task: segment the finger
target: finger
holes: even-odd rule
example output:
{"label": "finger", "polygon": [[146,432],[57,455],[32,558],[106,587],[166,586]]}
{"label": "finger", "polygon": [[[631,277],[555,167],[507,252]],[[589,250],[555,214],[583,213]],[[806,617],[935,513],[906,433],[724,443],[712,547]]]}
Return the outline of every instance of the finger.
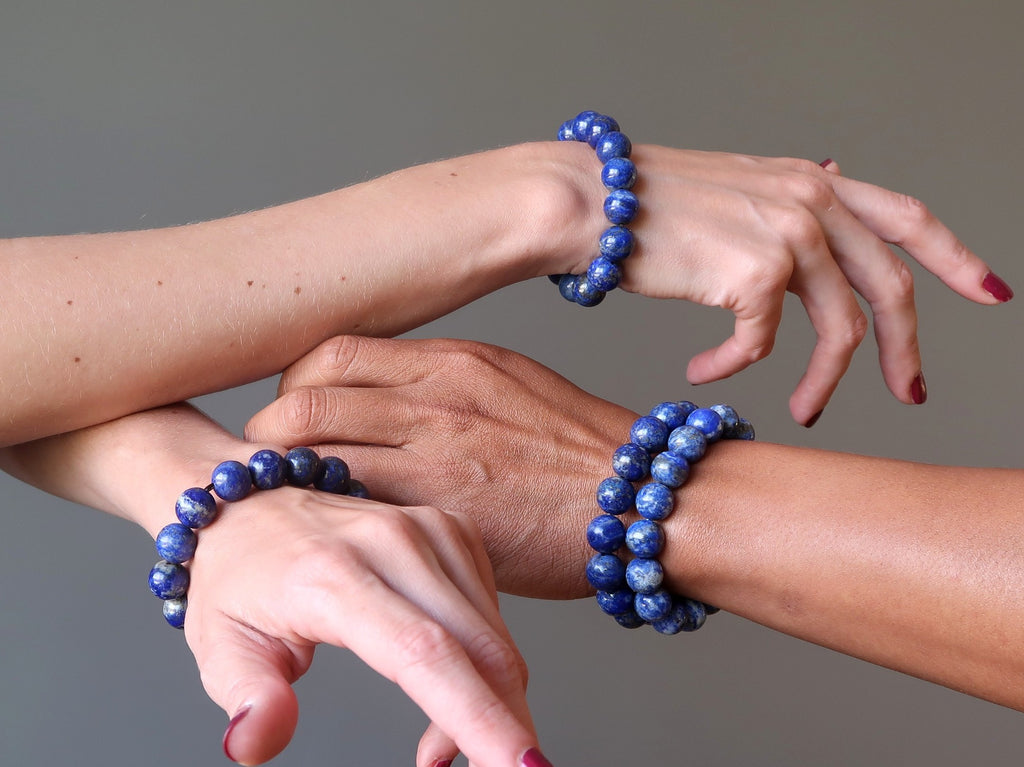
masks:
{"label": "finger", "polygon": [[459,754],[458,747],[452,739],[448,736],[435,724],[431,723],[427,728],[420,740],[417,748],[416,763],[417,767],[446,767]]}
{"label": "finger", "polygon": [[841,175],[840,166],[832,158],[829,158],[819,163],[822,168],[829,172],[837,175]]}
{"label": "finger", "polygon": [[994,304],[1009,300],[1014,294],[1005,283],[993,274],[988,266],[967,247],[917,199],[868,184],[838,176],[832,183],[836,194],[846,207],[870,230],[884,241],[899,246],[952,289],[963,296],[979,303]]}
{"label": "finger", "polygon": [[754,302],[752,309],[743,308],[735,309],[734,334],[717,347],[706,350],[694,356],[688,364],[686,376],[690,383],[699,384],[721,379],[732,375],[770,354],[774,345],[776,333],[781,320],[783,303],[783,287],[779,287],[774,296],[766,297],[765,302]]}

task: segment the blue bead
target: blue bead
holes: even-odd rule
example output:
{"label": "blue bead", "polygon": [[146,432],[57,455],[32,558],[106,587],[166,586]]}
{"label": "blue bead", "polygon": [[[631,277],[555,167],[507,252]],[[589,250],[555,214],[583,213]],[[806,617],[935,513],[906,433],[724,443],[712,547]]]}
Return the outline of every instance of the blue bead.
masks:
{"label": "blue bead", "polygon": [[696,428],[702,432],[709,443],[714,442],[721,438],[723,431],[723,423],[721,417],[717,412],[708,408],[697,408],[687,419],[687,424]]}
{"label": "blue bead", "polygon": [[285,481],[285,466],[284,457],[272,450],[260,450],[251,456],[248,463],[248,467],[254,486],[260,490],[269,490],[281,487]]}
{"label": "blue bead", "polygon": [[613,591],[620,590],[625,584],[626,567],[619,558],[611,554],[597,554],[588,561],[586,575],[589,583],[597,589],[607,591]]}
{"label": "blue bead", "polygon": [[346,462],[336,456],[326,456],[321,459],[321,466],[317,476],[313,483],[315,488],[322,491],[338,494],[346,494],[351,477],[350,470]]}
{"label": "blue bead", "polygon": [[365,499],[369,498],[369,492],[363,483],[353,478],[349,480],[349,485],[347,495],[351,497],[361,498]]}
{"label": "blue bead", "polygon": [[207,526],[215,519],[217,512],[216,500],[208,491],[202,488],[195,487],[185,490],[176,501],[175,511],[178,518],[182,523],[192,528],[197,529]]}
{"label": "blue bead", "polygon": [[629,589],[622,589],[615,591],[610,591],[598,590],[596,596],[596,600],[601,610],[607,614],[614,616],[623,615],[633,611],[635,593]]}
{"label": "blue bead", "polygon": [[635,499],[635,492],[633,486],[627,481],[618,476],[607,478],[600,483],[597,490],[597,503],[602,510],[610,514],[621,514],[631,509]]}
{"label": "blue bead", "polygon": [[656,522],[645,519],[640,519],[630,525],[625,534],[625,542],[630,551],[637,557],[646,558],[652,558],[658,556],[662,551],[665,541],[665,535],[661,526]]}
{"label": "blue bead", "polygon": [[686,598],[676,598],[672,608],[668,615],[663,619],[652,621],[653,628],[663,634],[673,635],[683,631],[687,632],[697,630],[704,624],[706,617],[703,604]]}
{"label": "blue bead", "polygon": [[613,261],[620,261],[628,257],[631,253],[635,243],[635,239],[632,231],[625,227],[616,225],[605,230],[599,238],[599,250],[601,255]]}
{"label": "blue bead", "polygon": [[188,589],[190,578],[189,571],[182,565],[161,560],[151,569],[149,577],[149,588],[159,599],[171,599],[184,596]]}
{"label": "blue bead", "polygon": [[606,513],[593,519],[587,529],[587,539],[590,546],[600,553],[611,554],[618,550],[625,543],[626,533],[625,526],[618,517]]}
{"label": "blue bead", "polygon": [[630,629],[635,629],[646,625],[646,622],[641,618],[637,614],[632,608],[629,612],[621,615],[614,616],[614,620],[622,627]]}
{"label": "blue bead", "polygon": [[677,488],[681,486],[687,481],[690,470],[689,462],[684,457],[671,452],[663,452],[656,456],[651,462],[651,476],[653,480],[670,488]]}
{"label": "blue bead", "polygon": [[162,604],[162,609],[163,615],[168,624],[177,629],[183,629],[184,625],[187,608],[187,597],[180,597],[178,598],[164,600]]}
{"label": "blue bead", "polygon": [[745,419],[740,418],[735,428],[729,432],[725,434],[725,438],[750,441],[755,439],[755,435],[754,428],[750,422]]}
{"label": "blue bead", "polygon": [[591,110],[586,110],[579,113],[576,117],[571,120],[573,136],[575,140],[583,142],[587,141],[590,131],[590,126],[591,122],[594,118],[599,116],[598,112]]}
{"label": "blue bead", "polygon": [[617,287],[622,277],[622,272],[618,264],[604,256],[599,256],[593,260],[589,266],[587,276],[588,283],[596,289],[605,292],[611,291]]}
{"label": "blue bead", "polygon": [[194,555],[198,541],[197,536],[193,529],[181,523],[171,523],[160,530],[155,539],[155,546],[158,556],[169,562],[179,564],[190,560]]}
{"label": "blue bead", "polygon": [[636,181],[637,171],[633,162],[627,158],[615,157],[608,160],[603,166],[601,174],[602,183],[609,190],[632,188]]}
{"label": "blue bead", "polygon": [[650,558],[633,558],[625,568],[624,576],[626,584],[635,592],[639,594],[647,594],[652,593],[660,587],[664,577],[663,568],[658,560]]}
{"label": "blue bead", "polygon": [[662,421],[670,431],[684,424],[690,412],[680,402],[663,402],[654,406],[649,413],[650,416]]}
{"label": "blue bead", "polygon": [[606,198],[603,207],[604,213],[609,223],[622,225],[630,223],[637,214],[639,205],[636,195],[631,191],[623,189],[617,189],[610,192]]}
{"label": "blue bead", "polygon": [[562,278],[566,275],[560,274],[552,274],[548,275],[548,279],[554,284],[558,285]]}
{"label": "blue bead", "polygon": [[649,474],[651,457],[646,449],[634,443],[628,443],[617,448],[612,457],[612,468],[617,475],[628,481],[633,482],[642,480]]}
{"label": "blue bead", "polygon": [[289,483],[298,486],[306,486],[312,484],[320,470],[320,458],[312,449],[304,447],[291,448],[285,456],[286,468],[286,477]]}
{"label": "blue bead", "polygon": [[599,114],[591,119],[589,123],[587,136],[585,140],[592,148],[596,148],[598,141],[609,132],[618,131],[620,126],[614,119],[608,116]]}
{"label": "blue bead", "polygon": [[614,157],[630,157],[632,146],[630,141],[626,135],[619,131],[609,131],[602,135],[594,147],[596,155],[600,162],[605,163],[610,159]]}
{"label": "blue bead", "polygon": [[592,307],[598,305],[605,298],[605,292],[599,289],[588,280],[587,275],[580,275],[576,278],[573,295],[575,302],[581,306],[588,307]]}
{"label": "blue bead", "polygon": [[694,426],[684,425],[675,429],[670,433],[667,444],[669,451],[682,457],[690,463],[696,463],[705,455],[708,443],[704,433]]}
{"label": "blue bead", "polygon": [[657,482],[653,482],[645,485],[636,492],[635,503],[638,513],[644,518],[654,520],[662,520],[671,514],[674,504],[672,492],[668,487]]}
{"label": "blue bead", "polygon": [[721,610],[716,606],[714,606],[707,603],[702,603],[706,614],[709,616],[717,613]]}
{"label": "blue bead", "polygon": [[634,601],[634,608],[639,616],[649,623],[664,619],[672,609],[674,600],[671,594],[661,588],[653,593],[645,594],[638,593]]}
{"label": "blue bead", "polygon": [[576,275],[566,274],[561,276],[558,284],[558,288],[561,295],[568,301],[575,303]]}
{"label": "blue bead", "polygon": [[659,452],[664,449],[667,443],[668,429],[662,421],[652,416],[641,416],[632,424],[630,432],[630,441],[651,452]]}
{"label": "blue bead", "polygon": [[247,496],[252,488],[252,480],[247,466],[237,461],[230,460],[220,463],[214,470],[211,477],[214,492],[221,498],[227,501],[237,501]]}
{"label": "blue bead", "polygon": [[568,141],[575,140],[575,136],[573,130],[573,120],[567,120],[562,123],[558,130],[557,139],[560,141]]}
{"label": "blue bead", "polygon": [[739,417],[735,409],[728,405],[722,404],[711,405],[710,409],[719,414],[723,423],[723,436],[727,435],[730,431],[735,429],[738,425]]}

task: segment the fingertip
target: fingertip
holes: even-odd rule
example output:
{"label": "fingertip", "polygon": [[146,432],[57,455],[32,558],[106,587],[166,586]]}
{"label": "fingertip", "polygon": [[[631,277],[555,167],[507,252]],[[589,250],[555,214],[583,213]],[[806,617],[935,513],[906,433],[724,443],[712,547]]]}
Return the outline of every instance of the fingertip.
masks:
{"label": "fingertip", "polygon": [[828,172],[833,173],[837,175],[841,175],[839,165],[831,158],[827,158],[818,164]]}
{"label": "fingertip", "polygon": [[426,730],[420,740],[417,751],[416,760],[417,767],[449,767],[460,751],[452,739],[447,736],[436,724],[431,723]]}
{"label": "fingertip", "polygon": [[982,282],[982,288],[1000,303],[1006,303],[1014,297],[1014,293],[1010,286],[993,272],[989,271],[984,278]]}

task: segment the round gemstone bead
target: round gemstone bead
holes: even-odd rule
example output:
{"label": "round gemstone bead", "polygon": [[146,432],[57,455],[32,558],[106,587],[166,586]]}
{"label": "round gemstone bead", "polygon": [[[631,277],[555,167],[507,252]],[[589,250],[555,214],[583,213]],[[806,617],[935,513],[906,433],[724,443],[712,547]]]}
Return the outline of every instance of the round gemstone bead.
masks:
{"label": "round gemstone bead", "polygon": [[663,450],[667,444],[668,430],[665,424],[660,420],[651,416],[641,416],[631,425],[630,436],[631,442],[638,445],[651,452],[657,452]]}
{"label": "round gemstone bead", "polygon": [[602,182],[608,190],[623,189],[630,189],[636,181],[637,175],[636,167],[632,161],[626,158],[613,157],[604,164],[601,175]]}
{"label": "round gemstone bead", "polygon": [[633,558],[625,568],[624,576],[626,584],[637,594],[647,594],[652,593],[660,587],[664,577],[663,568],[658,560],[651,558]]}
{"label": "round gemstone bead", "polygon": [[605,292],[601,290],[595,285],[591,283],[586,275],[580,275],[576,277],[573,295],[575,302],[581,306],[588,307],[592,307],[597,305],[605,298]]}
{"label": "round gemstone bead", "polygon": [[673,596],[662,588],[652,593],[638,593],[634,602],[634,608],[639,616],[649,623],[663,619],[669,614],[673,606]]}
{"label": "round gemstone bead", "polygon": [[215,519],[217,512],[216,500],[209,491],[202,488],[194,487],[186,490],[178,497],[175,507],[176,515],[183,525],[196,529],[205,527]]}
{"label": "round gemstone bead", "polygon": [[661,553],[665,540],[664,531],[658,523],[647,519],[640,519],[631,524],[625,534],[625,542],[630,551],[637,557],[652,558]]}
{"label": "round gemstone bead", "polygon": [[252,488],[252,480],[247,466],[237,461],[230,460],[220,463],[214,470],[211,477],[214,492],[223,499],[227,501],[237,501],[247,496]]}
{"label": "round gemstone bead", "polygon": [[610,131],[603,134],[596,143],[594,147],[596,155],[600,162],[605,163],[613,157],[630,157],[632,146],[630,141],[627,136],[620,131]]}
{"label": "round gemstone bead", "polygon": [[715,606],[705,603],[701,603],[703,604],[706,615],[712,615],[718,613],[721,609]]}
{"label": "round gemstone bead", "polygon": [[671,514],[674,504],[672,492],[668,487],[657,482],[652,482],[643,486],[636,493],[635,500],[636,510],[642,517],[652,520],[662,520]]}
{"label": "round gemstone bead", "polygon": [[599,256],[592,261],[588,268],[587,275],[587,282],[596,289],[605,292],[611,291],[617,287],[622,277],[622,271],[617,263],[603,256]]}
{"label": "round gemstone bead", "polygon": [[677,488],[683,485],[688,479],[690,468],[689,463],[683,456],[670,452],[663,452],[656,456],[651,462],[651,478],[657,482],[671,488]]}
{"label": "round gemstone bead", "polygon": [[678,402],[663,402],[653,407],[648,414],[664,422],[669,431],[671,431],[685,424],[686,419],[695,407],[690,403],[683,401]]}
{"label": "round gemstone bead", "polygon": [[260,490],[269,490],[281,487],[285,481],[285,466],[284,457],[272,450],[260,450],[251,456],[248,463],[248,467],[254,486]]}
{"label": "round gemstone bead", "polygon": [[366,499],[369,498],[369,493],[365,485],[361,482],[353,478],[349,480],[349,485],[347,494],[348,496]]}
{"label": "round gemstone bead", "polygon": [[708,442],[714,442],[721,438],[723,431],[723,424],[721,416],[715,411],[708,408],[699,408],[693,411],[687,419],[687,425],[693,426],[702,432],[705,436]]}
{"label": "round gemstone bead", "polygon": [[643,480],[649,472],[651,460],[650,455],[646,449],[634,443],[628,443],[617,448],[612,457],[612,468],[617,475],[628,481],[633,482]]}
{"label": "round gemstone bead", "polygon": [[177,629],[183,629],[184,625],[187,608],[187,597],[180,597],[162,601],[162,609],[163,615],[168,624]]}
{"label": "round gemstone bead", "polygon": [[320,470],[320,457],[312,450],[305,447],[292,448],[285,456],[286,470],[286,478],[289,483],[298,486],[306,486],[312,484]]}
{"label": "round gemstone bead", "polygon": [[668,440],[668,449],[674,454],[681,456],[691,464],[697,462],[705,455],[707,448],[707,439],[701,431],[694,426],[684,425],[673,430],[670,434]]}
{"label": "round gemstone bead", "polygon": [[602,510],[610,514],[621,514],[631,509],[635,499],[635,492],[633,486],[627,481],[620,477],[608,477],[600,483],[597,490],[597,503]]}
{"label": "round gemstone bead", "polygon": [[663,634],[673,635],[683,631],[694,631],[700,628],[706,620],[706,615],[703,604],[690,599],[676,598],[672,608],[666,617],[652,622],[653,628]]}
{"label": "round gemstone bead", "polygon": [[620,126],[612,117],[600,114],[590,120],[586,142],[593,148],[595,148],[600,138],[609,132],[618,131]]}
{"label": "round gemstone bead", "polygon": [[593,519],[587,529],[587,539],[590,547],[601,553],[610,554],[620,549],[626,539],[626,530],[624,525],[618,517],[606,513]]}
{"label": "round gemstone bead", "polygon": [[628,228],[616,225],[605,230],[599,239],[599,251],[602,256],[614,261],[620,261],[626,258],[631,254],[635,241],[634,235]]}
{"label": "round gemstone bead", "polygon": [[568,141],[575,140],[573,129],[573,120],[565,120],[559,128],[557,135],[557,139],[560,141]]}
{"label": "round gemstone bead", "polygon": [[599,116],[598,112],[591,110],[584,110],[572,119],[572,127],[573,137],[576,141],[587,142],[590,132],[590,126],[593,119]]}
{"label": "round gemstone bead", "polygon": [[633,611],[635,594],[631,589],[622,589],[614,591],[597,590],[596,600],[601,610],[607,614],[614,616],[623,615]]}
{"label": "round gemstone bead", "polygon": [[740,418],[735,428],[725,435],[728,438],[750,441],[755,439],[755,435],[754,428],[750,422],[745,419]]}
{"label": "round gemstone bead", "polygon": [[576,275],[566,274],[561,276],[558,283],[559,294],[568,301],[575,302]]}
{"label": "round gemstone bead", "polygon": [[160,599],[171,599],[184,596],[188,589],[190,578],[189,571],[182,565],[161,560],[151,569],[149,577],[149,588]]}
{"label": "round gemstone bead", "polygon": [[646,625],[646,622],[641,618],[637,614],[633,608],[627,613],[614,616],[614,620],[622,627],[630,629],[635,629]]}
{"label": "round gemstone bead", "polygon": [[314,487],[319,490],[336,494],[343,494],[347,492],[351,476],[350,470],[346,462],[336,456],[326,456],[321,459],[321,466],[317,477],[314,481]]}
{"label": "round gemstone bead", "polygon": [[617,556],[610,554],[597,554],[587,563],[586,574],[589,583],[597,589],[605,591],[613,591],[620,590],[625,585],[626,567]]}
{"label": "round gemstone bead", "polygon": [[171,523],[160,530],[155,539],[155,546],[158,556],[169,562],[179,564],[190,560],[194,555],[197,546],[198,538],[193,529],[181,523]]}
{"label": "round gemstone bead", "polygon": [[723,437],[738,426],[739,418],[738,414],[735,409],[728,405],[721,404],[711,405],[710,409],[717,413],[721,417],[723,424]]}
{"label": "round gemstone bead", "polygon": [[605,200],[603,208],[605,216],[610,223],[622,225],[630,223],[638,213],[638,199],[634,193],[624,189],[617,189],[610,192]]}

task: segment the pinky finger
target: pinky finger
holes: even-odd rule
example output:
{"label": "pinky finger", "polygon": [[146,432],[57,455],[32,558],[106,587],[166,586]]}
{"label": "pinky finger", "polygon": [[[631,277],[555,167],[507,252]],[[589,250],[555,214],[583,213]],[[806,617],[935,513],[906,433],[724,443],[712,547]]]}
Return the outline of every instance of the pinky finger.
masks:
{"label": "pinky finger", "polygon": [[781,320],[782,304],[781,297],[767,312],[751,317],[745,317],[737,314],[733,335],[717,347],[703,351],[692,358],[687,367],[687,380],[693,384],[701,384],[729,377],[769,355],[774,346],[776,332]]}

